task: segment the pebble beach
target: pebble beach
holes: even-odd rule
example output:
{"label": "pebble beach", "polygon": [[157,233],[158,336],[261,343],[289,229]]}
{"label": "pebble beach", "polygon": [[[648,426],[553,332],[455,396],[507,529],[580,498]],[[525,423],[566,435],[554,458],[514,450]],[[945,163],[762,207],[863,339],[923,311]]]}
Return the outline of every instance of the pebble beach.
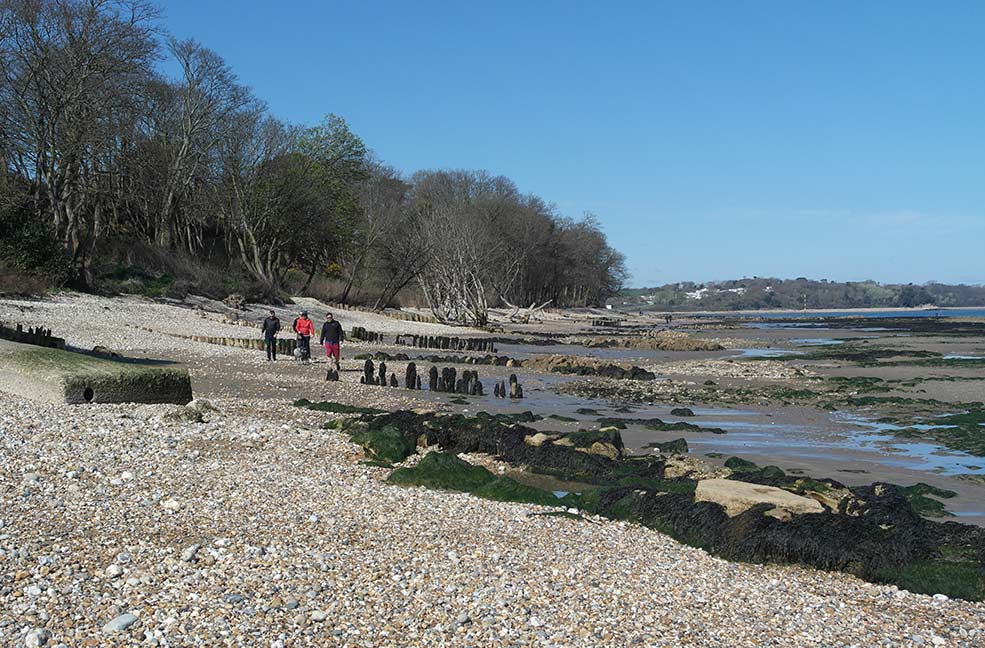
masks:
{"label": "pebble beach", "polygon": [[[363,464],[360,448],[322,425],[331,415],[294,408],[289,388],[282,398],[233,397],[196,388],[200,417],[190,418],[166,406],[42,404],[4,395],[0,399],[0,645],[21,646],[784,646],[950,646],[970,648],[985,645],[985,605],[908,592],[843,575],[794,566],[732,563],[637,525],[584,516],[557,515],[562,509],[487,501],[466,495],[386,485],[388,470]],[[0,321],[46,324],[81,348],[102,344],[117,350],[235,362],[246,382],[263,380],[264,365],[255,351],[197,343],[159,333],[200,334],[203,320],[221,335],[243,335],[244,328],[187,309],[136,300],[70,296],[39,302],[0,300]],[[438,325],[399,322],[360,313],[360,325],[414,332]]]}

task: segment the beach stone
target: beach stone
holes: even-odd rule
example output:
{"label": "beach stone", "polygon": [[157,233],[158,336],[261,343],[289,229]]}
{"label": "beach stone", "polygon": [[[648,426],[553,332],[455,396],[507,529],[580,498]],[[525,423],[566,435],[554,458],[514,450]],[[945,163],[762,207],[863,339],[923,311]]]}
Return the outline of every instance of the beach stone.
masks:
{"label": "beach stone", "polygon": [[161,506],[166,509],[171,511],[175,511],[179,510],[182,506],[180,502],[172,498],[162,502]]}
{"label": "beach stone", "polygon": [[125,631],[135,624],[139,621],[138,617],[130,613],[124,613],[114,618],[103,626],[102,631],[106,634],[113,634]]}
{"label": "beach stone", "polygon": [[526,436],[524,439],[525,444],[535,447],[539,447],[545,443],[556,439],[557,435],[551,435],[539,432],[535,434]]}
{"label": "beach stone", "polygon": [[181,554],[180,559],[183,562],[192,562],[195,558],[198,552],[201,548],[201,544],[193,544],[186,548]]}
{"label": "beach stone", "polygon": [[107,577],[112,578],[117,578],[123,574],[123,569],[119,564],[114,564],[105,569],[104,573]]}
{"label": "beach stone", "polygon": [[43,646],[46,646],[51,638],[51,634],[46,628],[34,628],[25,636],[24,641],[25,648],[39,648]]}
{"label": "beach stone", "polygon": [[315,610],[311,612],[311,620],[317,622],[323,622],[328,617],[325,611],[319,610]]}
{"label": "beach stone", "polygon": [[221,411],[212,402],[207,399],[197,398],[189,402],[185,407],[203,415],[213,413],[218,413]]}
{"label": "beach stone", "polygon": [[705,501],[720,504],[731,518],[761,504],[771,504],[774,508],[764,514],[783,520],[788,519],[793,515],[809,513],[820,513],[825,510],[820,503],[813,499],[797,495],[779,488],[725,479],[709,479],[698,482],[695,494],[695,501]]}
{"label": "beach stone", "polygon": [[193,422],[203,422],[202,412],[186,406],[170,404],[147,404],[135,407],[132,412],[133,416],[140,419],[164,422],[184,423]]}

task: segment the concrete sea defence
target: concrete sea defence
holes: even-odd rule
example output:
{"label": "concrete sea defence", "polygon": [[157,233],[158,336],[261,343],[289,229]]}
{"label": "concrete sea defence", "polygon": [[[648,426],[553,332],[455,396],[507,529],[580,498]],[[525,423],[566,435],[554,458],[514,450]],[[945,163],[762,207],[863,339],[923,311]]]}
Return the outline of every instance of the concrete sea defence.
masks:
{"label": "concrete sea defence", "polygon": [[155,367],[106,359],[81,353],[0,340],[0,365],[3,369],[3,379],[0,390],[30,399],[53,403],[169,403],[186,404],[192,400],[191,384],[187,371],[182,369]]}

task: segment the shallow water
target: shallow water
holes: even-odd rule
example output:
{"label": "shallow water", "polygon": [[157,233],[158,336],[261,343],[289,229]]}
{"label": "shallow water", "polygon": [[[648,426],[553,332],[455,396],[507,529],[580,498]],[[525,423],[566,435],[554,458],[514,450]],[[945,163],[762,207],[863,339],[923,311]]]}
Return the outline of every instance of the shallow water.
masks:
{"label": "shallow water", "polygon": [[803,355],[803,351],[783,349],[779,348],[746,348],[735,350],[739,352],[732,356],[737,358],[741,357],[746,358],[769,358],[784,357],[792,355]]}
{"label": "shallow water", "polygon": [[[835,420],[841,420],[851,425],[859,427],[861,431],[849,435],[848,441],[856,449],[885,454],[881,461],[887,464],[946,475],[957,475],[980,469],[985,463],[985,457],[980,457],[956,450],[952,450],[931,442],[907,439],[891,436],[895,431],[903,430],[901,426],[869,420],[856,415],[843,413],[835,415]],[[917,429],[930,430],[936,427],[956,427],[949,426],[915,425]]]}
{"label": "shallow water", "polygon": [[872,311],[832,310],[805,312],[788,311],[784,312],[764,312],[752,311],[724,314],[696,314],[695,317],[728,319],[749,318],[778,320],[787,319],[820,318],[854,318],[875,319],[945,317],[985,317],[985,308],[958,308],[954,309],[936,309],[901,311],[879,310]]}
{"label": "shallow water", "polygon": [[844,343],[845,340],[828,338],[800,338],[791,340],[792,343],[805,346],[824,346],[839,345]]}

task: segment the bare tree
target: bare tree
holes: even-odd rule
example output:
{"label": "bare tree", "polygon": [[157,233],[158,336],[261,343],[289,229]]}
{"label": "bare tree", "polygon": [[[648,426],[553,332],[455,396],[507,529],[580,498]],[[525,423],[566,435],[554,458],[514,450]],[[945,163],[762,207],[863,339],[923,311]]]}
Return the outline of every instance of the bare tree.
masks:
{"label": "bare tree", "polygon": [[103,202],[99,200],[100,177],[114,170],[101,167],[98,163],[117,142],[113,136],[122,115],[132,109],[158,53],[154,24],[155,8],[139,0],[5,0],[0,6],[0,71],[3,87],[2,131],[6,148],[16,151],[13,157],[18,172],[31,180],[38,210],[49,209],[55,230],[77,266],[82,281],[88,284],[92,281],[89,265],[90,255],[104,225]]}
{"label": "bare tree", "polygon": [[201,239],[195,223],[179,209],[179,202],[191,193],[195,181],[206,168],[230,120],[234,115],[256,103],[249,90],[239,84],[235,75],[220,56],[191,39],[180,41],[170,37],[168,41],[168,50],[183,70],[181,80],[169,86],[170,109],[163,112],[156,136],[165,143],[166,165],[161,183],[161,203],[157,210],[154,226],[154,241],[164,247],[172,247],[179,239],[190,252],[201,246]]}
{"label": "bare tree", "polygon": [[373,259],[380,259],[386,246],[395,243],[407,206],[408,186],[400,177],[399,171],[373,160],[368,163],[367,178],[358,186],[359,215],[354,226],[347,246],[341,250],[339,256],[345,282],[339,301],[346,303],[355,284],[364,282],[375,264]]}
{"label": "bare tree", "polygon": [[418,212],[421,235],[429,242],[427,261],[418,279],[422,291],[434,315],[443,322],[481,325],[488,323],[488,307],[508,292],[519,274],[527,250],[521,236],[513,241],[507,233],[521,227],[529,210],[525,199],[508,179],[479,172],[455,171],[418,173],[415,177],[415,207]]}
{"label": "bare tree", "polygon": [[298,176],[290,167],[290,154],[294,136],[285,126],[258,109],[241,112],[232,118],[221,145],[222,177],[215,187],[216,203],[240,260],[249,272],[271,289],[279,284],[280,272],[293,233],[289,213],[290,191],[297,186]]}

